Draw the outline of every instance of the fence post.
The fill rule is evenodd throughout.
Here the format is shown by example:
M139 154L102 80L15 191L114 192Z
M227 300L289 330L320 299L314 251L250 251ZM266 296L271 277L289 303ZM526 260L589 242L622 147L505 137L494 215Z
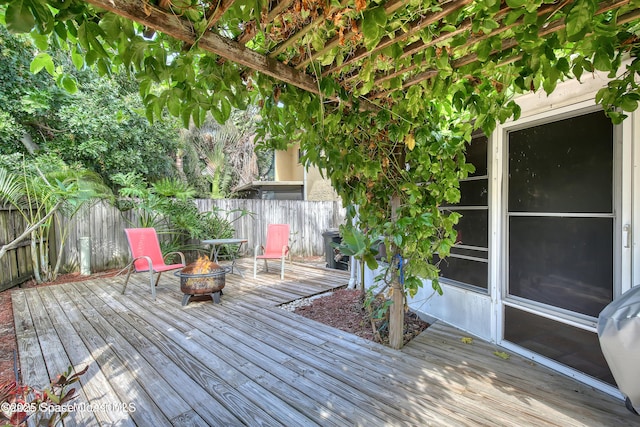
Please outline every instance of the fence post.
M91 237L80 237L80 252L79 250L80 258L80 275L91 275Z

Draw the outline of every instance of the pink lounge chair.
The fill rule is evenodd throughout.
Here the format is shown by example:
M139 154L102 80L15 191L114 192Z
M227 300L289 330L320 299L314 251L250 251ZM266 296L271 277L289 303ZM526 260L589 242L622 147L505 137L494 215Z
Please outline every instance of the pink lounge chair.
M157 285L162 272L179 269L185 267L185 258L183 252L172 252L167 254L163 257L155 228L134 228L130 229L125 229L133 261L128 265L128 272L122 292L124 294L132 271L135 267L135 272L145 272L149 270L151 291L154 301L156 297L155 288ZM172 254L178 254L181 259L181 264L165 264L164 258ZM154 284L153 273L158 273L157 277Z
M263 259L265 264L265 269L268 273L267 259L281 259L281 280L284 280L284 268L285 258L289 252L289 237L290 229L288 224L269 224L267 231L266 246L256 245L254 253L254 278L257 277L257 259ZM262 255L258 255L260 251L262 251Z

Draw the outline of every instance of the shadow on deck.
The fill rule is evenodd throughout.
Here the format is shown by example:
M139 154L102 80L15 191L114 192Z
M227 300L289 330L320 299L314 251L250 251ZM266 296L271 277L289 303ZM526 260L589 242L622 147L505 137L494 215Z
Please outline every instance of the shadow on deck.
M125 295L120 294L124 277L13 291L12 295L23 381L40 387L71 365L79 369L89 364L75 410L65 425L171 426L204 425L325 425L421 425L562 426L637 425L639 419L627 412L622 402L516 356L503 360L494 356L495 346L484 342L462 343L460 331L437 323L399 352L277 308L279 304L346 285L349 273L287 264L285 280L280 282L279 272L260 272L254 281L249 260L241 260L245 278L228 274L221 304L198 300L182 308L178 278L165 273L158 288L156 301L151 300L147 276L134 275Z

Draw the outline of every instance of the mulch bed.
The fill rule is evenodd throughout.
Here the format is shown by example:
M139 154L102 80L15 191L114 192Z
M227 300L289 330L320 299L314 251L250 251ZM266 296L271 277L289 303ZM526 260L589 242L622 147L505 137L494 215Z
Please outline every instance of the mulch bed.
M327 296L315 299L308 305L296 308L295 313L339 329L359 336L366 339L388 345L389 341L388 332L388 322L386 318L374 319L373 326L369 312L364 306L360 290L340 289ZM420 319L416 314L409 311L405 312L404 327L404 345L427 328L429 324ZM371 305L373 314L384 302L383 297L379 296ZM374 327L378 333L374 333Z

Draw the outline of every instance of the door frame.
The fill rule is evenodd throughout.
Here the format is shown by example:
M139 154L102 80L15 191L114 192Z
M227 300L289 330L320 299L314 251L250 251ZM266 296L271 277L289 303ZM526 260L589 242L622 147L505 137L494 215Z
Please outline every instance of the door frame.
M545 357L503 339L504 335L505 306L511 306L541 316L595 333L597 321L589 321L550 310L542 310L538 307L531 307L508 298L508 234L507 198L508 194L508 132L514 131L601 110L600 106L594 104L592 99L556 108L550 107L546 109L500 126L496 129L490 142L492 156L491 163L492 206L495 210L491 220L493 250L490 259L497 260L490 267L490 283L493 306L492 313L494 320L492 329L496 343L512 351L617 397L622 397L618 389L577 370ZM640 267L640 255L632 259L632 248L623 248L627 236L623 230L624 225L632 226L632 205L640 200L632 200L633 188L640 188L640 173L632 179L633 166L640 163L640 150L633 150L633 120L638 119L637 114L619 126L614 126L614 175L613 179L614 201L614 229L613 233L614 245L614 265L613 290L614 298L631 287L632 278L640 279L639 269L630 266ZM634 236L629 236L634 246L638 244ZM640 212L636 209L639 221L635 223L640 225Z

